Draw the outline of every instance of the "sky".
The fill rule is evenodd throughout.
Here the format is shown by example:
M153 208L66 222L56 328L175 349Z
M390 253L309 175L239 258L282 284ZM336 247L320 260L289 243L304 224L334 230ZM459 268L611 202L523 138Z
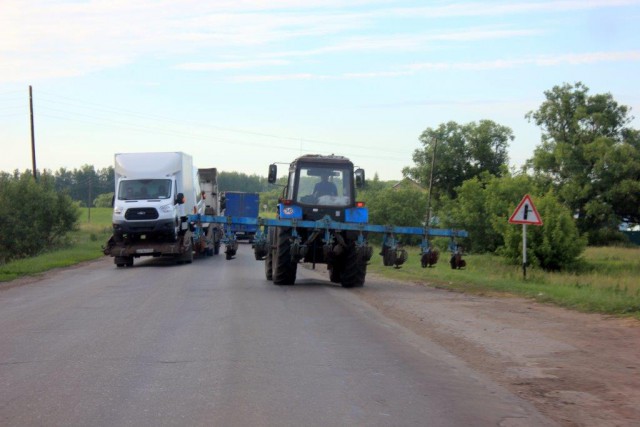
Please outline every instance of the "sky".
M531 156L540 141L541 129L524 117L544 102L544 92L558 85L584 82L591 94L610 93L618 103L631 107L631 115L640 115L640 0L421 1L399 0L135 0L0 0L0 171L32 169L29 92L32 86L37 170L73 169L92 164L97 169L112 165L115 152L183 151L192 155L196 166L266 176L269 163L288 163L300 155L310 153L343 155L382 180L402 179L402 168L413 165L412 152L423 147L418 139L424 130L451 121L461 124L487 119L512 129L515 138L509 146L510 165L517 169ZM635 118L630 126L640 129L640 119Z

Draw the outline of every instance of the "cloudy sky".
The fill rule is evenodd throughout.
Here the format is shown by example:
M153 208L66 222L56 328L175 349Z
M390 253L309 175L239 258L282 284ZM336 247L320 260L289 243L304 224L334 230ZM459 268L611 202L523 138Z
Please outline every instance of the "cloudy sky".
M372 176L376 171L382 179L400 179L402 167L410 165L422 131L450 120L462 124L487 118L512 129L516 137L510 148L511 165L518 166L531 156L540 139L540 130L525 119L526 112L539 108L546 90L564 83L583 82L593 94L610 92L619 103L632 107L632 115L640 116L640 0L426 1L394 0L156 0L0 0L0 171L31 169L28 87L33 86L37 164L38 169L78 168L86 163L101 168L112 164L115 152L183 151L193 155L197 166L265 175L270 162L287 162L304 153L333 153L348 156ZM631 125L640 128L637 118Z

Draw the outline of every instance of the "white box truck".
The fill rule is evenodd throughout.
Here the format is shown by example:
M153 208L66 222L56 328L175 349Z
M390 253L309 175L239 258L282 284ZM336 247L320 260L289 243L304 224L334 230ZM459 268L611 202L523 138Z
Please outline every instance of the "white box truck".
M200 178L190 155L180 152L152 152L150 153L115 153L114 171L115 175L114 210L112 219L113 233L104 250L105 254L113 256L117 267L132 266L134 258L142 256L173 256L180 262L192 262L194 250L209 255L214 253L216 236L218 235L216 224L189 223L187 215L205 213L205 197L200 188Z

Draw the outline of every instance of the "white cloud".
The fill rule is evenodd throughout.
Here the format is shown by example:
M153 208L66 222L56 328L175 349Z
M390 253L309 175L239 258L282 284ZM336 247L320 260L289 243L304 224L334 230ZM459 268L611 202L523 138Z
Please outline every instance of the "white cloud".
M434 62L413 64L406 66L397 66L395 70L387 70L363 72L354 72L331 75L325 74L301 73L269 75L241 75L232 77L227 80L234 82L260 82L298 80L342 80L376 78L390 78L414 75L422 71L447 71L451 70L474 71L482 71L515 68L525 66L532 66L548 67L566 64L575 65L591 64L605 62L619 62L640 61L640 51L626 51L624 52L595 52L576 54L542 55L533 57L506 59L499 59L487 61L465 62Z
M413 64L407 67L411 70L480 70L502 69L513 68L527 65L544 66L552 66L566 64L574 65L583 64L590 64L602 62L621 62L636 61L640 60L640 51L625 51L623 52L596 52L563 54L553 55L541 55L533 57L506 59L499 59L487 61L467 62L437 62Z
M210 1L192 0L173 1L169 0L94 0L85 2L48 0L1 0L0 9L0 82L14 82L37 78L53 78L75 76L110 67L117 67L150 57L161 58L185 57L196 53L200 56L219 57L233 53L239 57L257 54L250 48L269 46L276 43L290 43L293 49L262 56L268 58L321 55L333 52L348 52L428 49L430 43L441 41L462 42L536 35L535 30L500 28L475 28L438 33L409 32L402 34L375 35L387 32L391 17L400 23L402 19L524 14L542 11L570 11L639 4L638 0L590 0L501 3L483 2L459 2L427 7L401 7L396 1L338 0L223 0ZM252 62L239 60L236 64L212 60L208 70L250 66ZM181 69L198 68L195 61L182 61ZM300 41L308 42L301 48L296 47ZM268 65L257 61L254 66Z
M211 71L233 69L239 69L254 68L268 66L280 66L289 64L291 61L272 59L271 60L265 59L263 60L246 60L236 61L214 62L201 62L185 63L175 66L176 69L195 71Z

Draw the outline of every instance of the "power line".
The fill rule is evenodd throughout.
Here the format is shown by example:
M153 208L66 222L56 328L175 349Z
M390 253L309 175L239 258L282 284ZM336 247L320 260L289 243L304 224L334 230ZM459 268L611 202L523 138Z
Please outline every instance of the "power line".
M326 145L342 149L345 147L368 150L372 150L370 146L359 145L319 140L315 139L286 136L254 131L243 129L225 127L211 124L192 121L180 121L169 117L144 113L105 105L93 102L82 101L48 92L43 91L44 95L49 95L55 97L54 99L49 99L45 96L41 101L68 105L119 114L125 114L136 117L159 121L163 123L172 122L181 125L197 126L200 128L210 128L222 131L251 135L290 141ZM376 148L377 152L397 153L397 150ZM66 98L67 102L59 101Z

